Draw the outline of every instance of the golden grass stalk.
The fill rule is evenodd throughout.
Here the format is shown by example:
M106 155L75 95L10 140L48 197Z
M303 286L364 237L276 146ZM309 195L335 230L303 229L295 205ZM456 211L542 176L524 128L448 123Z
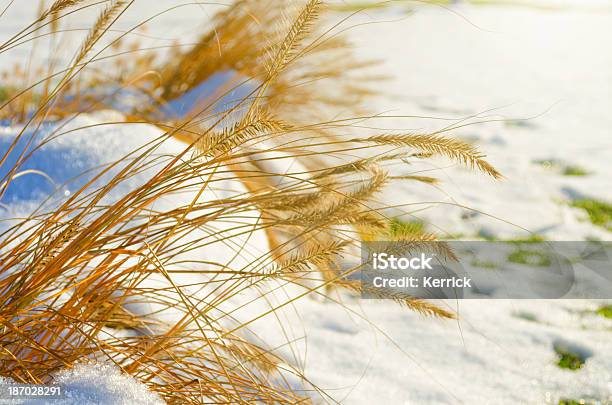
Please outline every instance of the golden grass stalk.
M442 155L458 161L472 168L476 167L487 174L497 179L502 177L500 173L484 159L485 155L478 151L476 147L460 140L442 136L435 134L410 134L398 135L388 134L386 135L377 135L361 139L353 139L354 142L369 142L382 145L404 146L414 148L433 155Z
M425 300L412 297L398 290L371 288L364 286L357 282L344 281L340 284L346 288L353 290L359 293L365 293L380 299L390 299L403 306L426 316L432 316L441 318L452 319L456 318L456 314L433 304Z
M78 65L85 57L104 34L119 14L125 9L128 4L127 0L116 0L107 5L106 8L99 14L98 18L89 32L87 37L83 43L75 59L74 65Z

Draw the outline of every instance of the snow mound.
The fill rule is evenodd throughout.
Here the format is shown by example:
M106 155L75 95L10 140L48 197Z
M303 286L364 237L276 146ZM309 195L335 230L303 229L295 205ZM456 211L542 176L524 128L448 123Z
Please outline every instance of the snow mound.
M132 405L136 404L149 405L166 404L157 394L148 390L146 386L130 376L122 373L119 369L112 366L101 364L80 364L73 368L61 371L55 376L53 382L62 386L65 394L64 398L52 401L53 405ZM13 403L28 405L49 403L45 400L27 400L23 401L13 401ZM12 380L0 377L0 386L10 384Z

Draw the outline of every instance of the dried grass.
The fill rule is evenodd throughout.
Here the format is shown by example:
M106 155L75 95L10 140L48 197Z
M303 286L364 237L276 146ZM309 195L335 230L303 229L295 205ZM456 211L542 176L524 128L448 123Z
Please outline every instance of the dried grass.
M322 9L321 1L308 1L300 7L289 1L240 0L215 16L210 27L189 50L173 48L163 60L149 52L136 58L131 51L104 60L101 51L92 51L131 2L115 1L101 11L70 66L23 88L11 88L0 108L0 116L25 124L19 138L42 130L39 123L112 107L107 95L85 95L80 89L136 88L152 101L125 111L126 121L156 124L166 134L100 171L95 179L114 173L103 186L84 185L55 209L12 221L0 234L0 374L24 382L45 382L53 372L88 358L116 364L172 403L291 403L307 401L310 394L320 391L295 369L311 392L297 392L278 365L283 362L273 350L248 340L249 326L257 319L269 317L299 297L272 304L251 320L235 320L233 313L241 308L236 298L248 292L260 301L289 284L306 290L302 295L335 287L361 294L361 287L346 278L359 269L339 270L344 259L353 254L362 234L416 244L433 240L436 236L420 233L388 234L389 220L382 208L372 208L375 198L391 181L435 182L429 176L390 176L382 164L440 155L500 177L473 146L438 134L358 136L343 137L337 130L347 131L346 118L328 118L342 108L359 115L362 102L371 95L366 82L358 82L350 75L372 65L354 60L346 40L325 30L317 18ZM249 97L222 112L215 112L221 93L199 105L184 118L165 118L162 108L216 74L232 70L256 84ZM271 250L238 268L191 258L191 252L215 248L220 241L234 247L237 257L246 256L238 238L264 231ZM125 181L149 168L151 152L172 136L186 141L184 153L165 159L145 183L114 199L108 197ZM50 34L60 31L61 11L74 10L83 2L58 0L33 24L0 46L0 52L35 34L31 27L57 17ZM390 293L384 296L426 315L451 318L455 315L428 302ZM400 149L335 164L327 157L377 149L389 145ZM219 198L209 191L222 181L242 182L247 192ZM189 203L158 211L154 204L188 190L196 197ZM106 77L92 67L101 60L121 66L121 75ZM298 162L296 168L280 172L270 169L270 162L286 159ZM1 184L9 184L29 155L24 152ZM186 273L202 276L196 285L185 285L180 276ZM18 83L25 73L7 72L6 81ZM120 49L123 36L114 40L114 49ZM0 160L4 165L14 146ZM452 257L442 246L440 253Z

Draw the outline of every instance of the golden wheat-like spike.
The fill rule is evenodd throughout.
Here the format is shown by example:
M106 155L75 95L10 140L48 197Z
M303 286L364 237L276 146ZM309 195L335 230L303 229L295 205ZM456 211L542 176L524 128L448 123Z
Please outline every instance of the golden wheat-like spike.
M377 214L373 212L357 212L353 206L335 203L322 210L306 213L300 213L278 221L279 225L297 226L306 229L311 229L324 228L335 225L347 225L364 226L381 229L384 229L386 221Z
M43 246L39 256L38 263L35 264L34 271L43 268L49 264L57 255L73 238L79 230L79 220L74 220L54 238Z
M388 179L393 180L411 180L428 184L434 184L434 185L439 183L439 179L432 177L428 176L412 175L406 175L404 176L392 176Z
M56 0L46 11L42 13L40 19L44 19L51 15L57 14L62 11L75 6L79 4L84 2L84 0Z
M477 148L467 143L460 140L433 134L405 134L401 135L387 134L382 135L377 135L365 138L358 138L351 140L354 142L362 142L415 148L428 153L445 156L458 161L471 167L477 167L482 171L497 179L503 176L492 166L484 160L485 155L479 152Z
M322 2L319 0L309 0L303 8L289 29L284 39L278 47L268 67L268 74L270 79L274 77L287 66L293 56L303 40L308 34L314 22L317 18Z
M372 176L363 184L352 191L344 194L332 193L329 194L329 203L315 206L286 219L286 224L302 225L306 227L313 227L335 224L352 224L367 223L373 221L372 226L380 223L377 215L368 210L364 212L359 211L360 204L363 204L370 197L383 189L387 182L388 177L387 173L376 167L371 170Z
M247 115L244 119L228 128L223 129L221 132L210 131L199 139L195 146L200 153L205 156L217 156L230 153L234 149L259 136L267 134L271 135L288 131L291 127L282 121L276 120L263 113Z
M329 193L328 202L325 204L317 204L294 215L281 221L281 223L315 229L319 227L323 227L331 225L360 225L380 228L384 228L386 222L382 216L363 205L370 197L380 191L385 186L388 177L386 172L377 168L371 171L373 172L372 176L365 184L350 192L340 195L336 193Z
M268 53L271 55L269 59L265 64L266 72L267 76L259 88L258 92L249 109L249 113L253 110L266 94L268 90L269 86L273 84L281 72L289 65L300 46L304 38L307 37L314 23L317 19L319 10L322 4L320 0L309 0L298 15L294 20L284 38L277 47L273 47Z
M385 299L390 299L400 305L420 313L426 316L431 316L449 319L456 319L456 314L440 307L423 299L412 297L400 291L391 290L387 289L373 288L367 286L363 286L361 282L353 280L338 280L335 284L340 287L347 289L360 294L365 293L370 295L374 298Z
M370 167L371 176L367 183L361 186L357 189L348 194L345 198L348 201L361 201L366 200L382 190L388 182L388 173L377 166Z
M389 154L391 155L378 156L360 159L352 162L336 166L322 171L312 176L311 179L315 180L323 178L345 174L375 170L374 165L381 162L399 159L406 156L403 154Z
M350 225L361 228L370 229L375 229L380 231L384 229L386 225L387 221L385 217L379 213L374 211L367 211L348 216L337 222L340 224L345 224Z
M326 243L317 243L302 251L298 251L292 254L290 258L285 260L281 260L262 273L267 277L279 277L289 274L312 271L326 264L333 262L334 258L340 256L346 247L351 242L344 240L333 240Z
M83 3L83 0L56 0L48 10L48 14L57 13L63 10L74 6L80 3Z
M97 20L88 34L79 51L75 60L75 65L79 64L85 57L112 23L115 18L127 4L127 0L115 0L102 11Z
M361 288L363 292L378 298L386 299L390 299L399 304L424 315L450 319L456 319L456 314L439 307L434 304L423 299L415 298L400 291L395 291L387 289L371 288L362 286Z
M289 211L298 212L303 211L315 205L323 205L329 198L329 194L322 192L311 192L307 193L299 193L286 195L282 195L282 193L275 193L271 194L271 198L267 199L264 201L258 202L258 207L264 210L275 211Z

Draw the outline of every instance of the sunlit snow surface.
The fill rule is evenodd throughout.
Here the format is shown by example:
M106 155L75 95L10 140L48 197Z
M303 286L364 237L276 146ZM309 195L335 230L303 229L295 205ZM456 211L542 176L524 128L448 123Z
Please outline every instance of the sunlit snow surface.
M146 405L160 405L165 403L162 399L134 379L122 373L113 366L101 364L81 364L69 370L62 371L54 376L53 383L61 386L63 391L62 399L44 400L13 400L13 404L32 405L54 404L59 405L133 405L137 404ZM11 383L10 380L0 377L0 386ZM9 401L3 402L0 399L0 403L10 403Z
M436 129L481 112L485 120L533 118L527 121L495 122L461 128L452 133L476 141L507 178L500 184L442 161L435 165L416 165L409 170L431 170L445 181L442 192L430 187L407 186L388 195L391 204L421 201L456 202L492 215L470 214L467 208L446 207L417 214L452 234L505 236L519 233L518 225L553 239L577 240L592 236L610 240L610 234L586 221L582 212L564 203L578 194L612 201L610 129L612 125L612 54L609 50L612 22L609 2L557 2L550 3L572 6L553 9L511 6L472 7L462 4L451 10L429 6L408 17L397 9L359 16L357 22L402 20L358 27L350 31L360 54L385 60L385 68L397 77L382 88L395 97L381 101L375 107L392 115L406 114L450 118L449 122L429 119L383 119L380 126L415 130ZM259 339L287 358L288 366L303 369L312 381L339 402L354 404L556 403L559 398L585 398L592 402L609 400L612 393L612 321L592 313L599 303L588 301L467 301L445 303L459 311L459 322L427 319L387 302L361 301L343 296L344 307L313 299L303 299L280 317L291 321L285 337L272 320L258 321L253 328ZM61 184L85 168L113 161L161 134L152 127L135 125L118 133L105 127L95 127L42 150L32 164ZM3 203L12 212L31 210L30 202L53 189L46 178L30 173L16 180ZM557 368L553 346L560 342L590 354L583 369L574 372ZM562 176L554 169L534 163L538 160L557 160L586 167L593 175L573 178ZM197 18L183 10L172 19L197 24ZM177 153L182 146L171 142L158 153ZM92 389L109 389L114 385L100 378ZM0 135L3 146L16 131L13 127ZM79 125L98 122L104 117L82 117ZM292 338L297 351L281 345ZM74 190L67 184L58 194ZM122 392L128 397L133 391L125 386Z
M123 115L110 111L96 113L96 116L84 115L55 124L46 124L33 136L30 130L25 131L0 169L0 176L6 176L19 158L28 157L15 173L2 199L2 203L9 206L16 205L20 202L38 202L49 197L56 201L65 197L84 186L111 164L125 157L127 163L130 158L130 153L138 148L144 148L147 143L154 141L161 134L149 126L128 124L130 136L125 136L122 126L109 124L124 120ZM21 132L22 127L0 127L0 150L4 153L12 144L17 134ZM166 158L174 153L181 152L179 148L170 149L166 147L151 154L153 160L156 155L161 162L165 152ZM115 174L124 165L119 165L98 181L91 185L90 189L98 187ZM130 182L132 187L136 184L134 179ZM124 192L130 187L123 187Z
M608 51L612 30L612 2L593 1L557 2L538 1L531 4L558 4L558 8L500 5L470 6L464 2L452 8L422 7L407 17L395 8L378 14L369 12L359 22L379 21L374 28L370 25L355 27L352 33L360 54L385 61L383 69L394 77L385 89L392 96L375 104L376 111L390 116L409 115L429 118L390 118L377 120L377 127L410 130L414 132L435 131L454 126L461 126L447 134L476 143L506 178L497 182L444 160L412 164L405 172L437 176L444 182L441 188L408 184L399 191L396 186L387 198L398 205L404 195L414 202L441 202L408 207L420 210L416 216L429 221L441 232L468 237L476 235L506 238L530 231L539 233L551 240L582 240L589 237L610 240L610 233L589 223L584 211L569 206L572 199L591 198L612 202L612 143L610 135L612 124L612 53ZM578 166L590 173L586 176L564 176L566 166Z

